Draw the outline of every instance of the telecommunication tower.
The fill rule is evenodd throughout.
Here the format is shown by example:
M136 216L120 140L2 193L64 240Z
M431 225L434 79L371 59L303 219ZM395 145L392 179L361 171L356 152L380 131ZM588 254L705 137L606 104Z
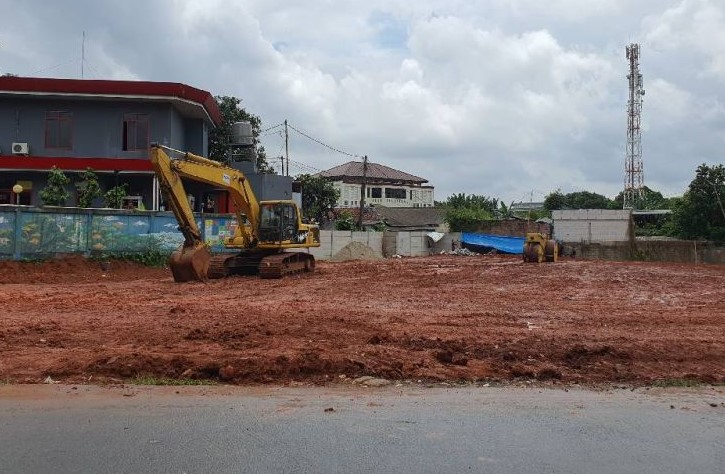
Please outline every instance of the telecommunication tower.
M629 95L627 109L628 122L625 167L624 193L623 208L628 209L635 209L641 202L644 186L641 135L641 114L644 92L642 75L639 71L639 44L633 43L626 47L626 56L629 62L629 73L627 77L629 84Z

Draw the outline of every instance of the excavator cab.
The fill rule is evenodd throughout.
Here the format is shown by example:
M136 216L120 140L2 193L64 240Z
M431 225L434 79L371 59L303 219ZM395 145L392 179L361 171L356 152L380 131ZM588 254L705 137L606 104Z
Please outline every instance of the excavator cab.
M259 238L260 244L269 244L298 243L298 235L300 227L298 208L294 202L272 201L272 202L260 202L260 215Z

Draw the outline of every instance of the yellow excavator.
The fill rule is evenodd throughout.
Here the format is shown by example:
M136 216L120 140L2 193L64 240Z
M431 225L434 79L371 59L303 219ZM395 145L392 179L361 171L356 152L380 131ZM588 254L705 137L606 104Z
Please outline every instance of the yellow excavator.
M523 248L523 261L529 263L558 262L559 252L558 243L553 239L548 238L546 235L539 233L527 233Z
M287 274L314 271L315 263L314 256L307 252L286 252L287 249L307 249L320 246L319 226L302 223L300 210L295 202L290 200L258 201L245 174L213 160L155 144L150 148L150 159L166 203L175 215L185 242L172 255L169 263L175 282L200 281L224 277L235 274L258 274L263 278L280 278ZM239 254L227 253L212 256L208 247L203 240L181 179L206 183L228 191L234 207L237 223L234 234L223 241L225 248L240 249ZM180 156L173 159L166 151Z

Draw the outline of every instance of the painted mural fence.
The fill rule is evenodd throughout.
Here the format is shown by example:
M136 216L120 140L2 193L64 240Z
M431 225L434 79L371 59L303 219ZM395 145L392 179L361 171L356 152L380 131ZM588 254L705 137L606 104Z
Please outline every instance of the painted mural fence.
M170 252L183 243L183 235L177 230L178 224L171 212L133 211L110 209L47 208L0 205L0 259L15 259L40 258L56 254L78 253L85 254L106 254L144 252L150 250ZM236 219L230 215L205 214L197 216L197 223L204 239L215 251L224 251L222 240L233 233L236 226Z

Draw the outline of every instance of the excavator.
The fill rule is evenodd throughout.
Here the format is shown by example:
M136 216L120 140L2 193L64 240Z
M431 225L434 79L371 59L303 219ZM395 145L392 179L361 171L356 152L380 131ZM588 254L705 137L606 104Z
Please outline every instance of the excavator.
M295 202L290 200L258 201L247 178L242 172L213 160L153 143L150 149L150 160L166 203L177 219L184 242L170 257L169 265L175 282L199 281L220 278L236 274L257 274L263 278L280 278L287 274L314 271L315 265L314 256L307 252L286 250L291 249L307 249L320 246L319 226L302 223L300 209ZM181 179L186 179L209 184L228 191L234 207L237 223L234 233L223 241L225 248L239 249L239 253L224 253L213 256L203 240ZM173 159L166 151L181 156Z

